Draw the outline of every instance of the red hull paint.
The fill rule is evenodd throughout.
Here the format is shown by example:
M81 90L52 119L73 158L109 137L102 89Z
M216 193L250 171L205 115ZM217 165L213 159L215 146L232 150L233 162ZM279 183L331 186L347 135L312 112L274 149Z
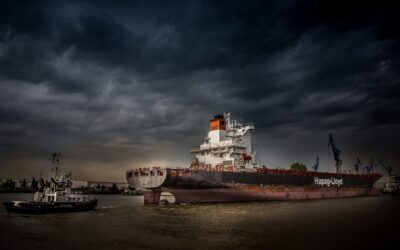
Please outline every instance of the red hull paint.
M217 189L175 189L169 188L155 189L145 193L144 198L145 204L159 204L161 192L168 192L175 196L175 203L210 203L233 202L245 202L268 201L302 200L338 198L343 198L365 196L378 196L379 194L378 189L367 187L329 187L322 188L308 187L267 187L239 186L241 187Z

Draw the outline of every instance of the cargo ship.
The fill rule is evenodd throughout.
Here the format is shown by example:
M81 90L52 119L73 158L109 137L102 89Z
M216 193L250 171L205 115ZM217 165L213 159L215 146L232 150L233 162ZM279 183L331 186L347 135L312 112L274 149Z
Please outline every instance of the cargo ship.
M183 203L250 202L259 201L299 200L372 196L379 195L379 191L372 186L382 175L374 173L370 174L342 173L339 152L330 134L328 144L332 146L336 162L336 173L326 172L278 169L257 166L255 159L255 154L252 150L251 143L251 134L254 129L254 124L244 124L231 119L230 113L225 113L216 116L210 120L209 133L200 147L190 151L196 158L187 168L164 168L158 167L133 169L126 172L126 180L132 188L143 188L148 190L144 195L144 204Z

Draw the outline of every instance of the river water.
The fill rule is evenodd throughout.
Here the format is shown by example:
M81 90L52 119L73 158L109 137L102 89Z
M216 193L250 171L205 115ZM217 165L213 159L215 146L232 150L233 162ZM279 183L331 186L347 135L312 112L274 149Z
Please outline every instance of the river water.
M173 205L163 206L143 205L143 196L98 195L99 203L96 210L87 212L63 214L35 215L19 215L7 213L2 205L0 209L0 249L66 249L70 250L83 249L325 249L388 249L393 243L397 243L400 235L400 197L386 196L293 202L273 202L191 205ZM33 194L0 194L0 201L11 200L30 200Z

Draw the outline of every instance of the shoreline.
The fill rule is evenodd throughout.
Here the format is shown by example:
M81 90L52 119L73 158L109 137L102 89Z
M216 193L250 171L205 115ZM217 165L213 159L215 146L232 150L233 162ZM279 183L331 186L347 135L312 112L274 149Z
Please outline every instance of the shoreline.
M118 195L122 195L123 191L124 190L98 190L100 191L94 190L86 190L78 189L74 189L71 191L78 192L79 192L83 194L98 195L107 194ZM0 193L32 193L32 194L36 192L36 190L32 189L0 189Z

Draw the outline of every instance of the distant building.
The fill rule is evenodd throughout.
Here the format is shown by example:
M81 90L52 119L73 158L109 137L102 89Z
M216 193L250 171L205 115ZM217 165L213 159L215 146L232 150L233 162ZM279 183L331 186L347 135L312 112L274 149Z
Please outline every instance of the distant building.
M71 188L84 188L88 187L88 181L82 181L76 180L72 180L72 184Z
M22 188L22 182L19 180L12 180L15 184L15 188Z
M118 189L124 189L129 187L128 183L124 182L113 182L95 181L88 181L87 187L94 188L96 188L98 186L102 187L103 186L107 188L108 188L112 187L114 183L115 183Z

